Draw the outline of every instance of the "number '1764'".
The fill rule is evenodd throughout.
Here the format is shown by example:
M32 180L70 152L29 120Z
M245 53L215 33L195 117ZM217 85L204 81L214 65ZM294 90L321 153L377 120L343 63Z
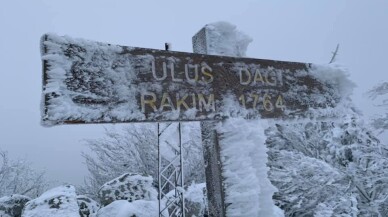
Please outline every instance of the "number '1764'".
M249 109L261 109L261 108L268 112L271 112L277 109L285 110L286 106L284 99L282 95L271 96L270 94L266 93L264 94L252 93L250 94L242 94L239 98L240 103L244 108Z

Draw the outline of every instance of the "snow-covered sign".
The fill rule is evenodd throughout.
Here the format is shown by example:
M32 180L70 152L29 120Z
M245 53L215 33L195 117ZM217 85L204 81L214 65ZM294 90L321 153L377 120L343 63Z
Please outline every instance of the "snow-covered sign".
M42 120L44 125L79 123L106 123L129 122L206 120L219 119L230 116L237 116L269 118L284 118L301 116L311 108L332 108L341 100L329 84L317 79L313 76L316 65L290 62L186 53L122 46L58 36L53 34L45 34L41 41L43 65L43 81Z

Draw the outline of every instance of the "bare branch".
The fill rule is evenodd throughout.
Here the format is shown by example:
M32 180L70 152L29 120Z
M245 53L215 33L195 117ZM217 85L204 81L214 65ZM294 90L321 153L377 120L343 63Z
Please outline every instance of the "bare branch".
M339 45L338 43L334 52L332 52L332 56L330 61L329 64L334 63L336 60L339 50Z

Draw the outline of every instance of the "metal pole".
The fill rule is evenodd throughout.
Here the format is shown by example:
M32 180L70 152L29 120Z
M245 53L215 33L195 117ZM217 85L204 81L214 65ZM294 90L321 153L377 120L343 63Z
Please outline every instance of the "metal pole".
M180 160L180 178L182 190L181 193L181 203L182 217L185 217L185 210L184 193L184 176L183 159L183 149L182 145L181 130L181 122L179 122L178 127L179 132L179 136Z
M173 148L173 152L175 155L173 159L169 159L167 165L163 165L162 157L161 136L164 132L171 124L171 123L161 130L160 128L160 124L158 124L158 169L159 207L159 217L164 217L163 212L167 211L169 212L168 216L173 217L185 217L184 191L183 160L183 153L182 134L181 123L179 122L177 127L178 133L178 137L179 141L178 145L169 145ZM164 190L168 191L170 185L174 188L174 198L167 198ZM162 204L162 197L165 201L165 204ZM166 140L165 142L169 144Z
M159 204L158 202L159 208L159 217L163 217L162 213L161 212L161 204L162 192L161 185L162 187L161 178L161 167L162 167L161 163L161 159L160 142L160 135L159 131L160 129L160 125L158 122L157 127L157 133L158 157L158 191L159 195L158 193Z

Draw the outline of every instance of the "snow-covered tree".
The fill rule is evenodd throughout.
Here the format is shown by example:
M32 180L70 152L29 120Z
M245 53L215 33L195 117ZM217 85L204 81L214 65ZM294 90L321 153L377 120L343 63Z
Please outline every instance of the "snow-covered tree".
M86 165L90 174L85 181L85 185L82 190L84 194L88 194L93 197L97 196L98 189L105 183L123 174L128 172L154 176L157 172L156 168L152 167L152 164L157 156L156 138L150 127L130 128L126 128L122 130L124 132L116 132L113 130L105 130L105 137L97 139L87 140L86 142L92 153L83 153L86 163Z
M350 98L346 97L351 91L341 93L344 97L341 113L335 120L322 122L317 120L289 124L281 123L267 129L267 144L269 148L269 165L271 169L269 175L272 182L279 190L274 196L274 200L285 212L285 216L315 216L319 217L334 216L352 217L359 216L374 216L379 217L388 216L388 184L387 180L388 176L388 145L380 143L368 125L363 122L363 118L353 105ZM388 94L388 82L378 86L369 92L369 96L373 99ZM388 118L375 119L374 126L381 129L388 128ZM330 62L334 63L338 52L338 45ZM338 90L351 86L342 82ZM388 107L388 98L381 104Z
M85 179L85 184L79 191L92 197L96 197L99 188L105 183L125 173L135 173L152 176L156 185L158 177L158 133L156 124L135 124L118 131L113 129L106 130L104 138L88 140L86 142L92 152L83 154L90 175ZM202 146L200 138L199 128L192 124L182 124L182 134L191 134L191 136L182 136L183 147L185 183L198 182L204 182L204 166L202 154ZM173 151L170 146L177 145L170 141L171 137L176 137L177 133L174 129L175 125L173 123L169 129L165 129L168 125L162 123L160 132L165 131L160 137L160 141L163 146L163 164L167 164L170 159Z
M279 190L274 198L280 207L285 210L286 216L386 216L382 213L387 209L388 185L388 149L366 128L364 123L357 113L342 116L337 122L313 122L294 124L280 124L267 130L269 151L270 179Z
M384 82L377 85L367 92L368 97L373 100L380 101L382 102L377 105L379 106L388 109L388 82ZM383 131L388 129L388 112L384 112L386 113L377 117L372 120L372 124L374 128L378 129Z
M11 160L8 155L7 151L0 150L0 197L4 196L8 196L14 194L18 194L28 196L34 198L41 194L48 187L48 183L45 178L45 172L39 172L31 168L30 164L25 160Z

